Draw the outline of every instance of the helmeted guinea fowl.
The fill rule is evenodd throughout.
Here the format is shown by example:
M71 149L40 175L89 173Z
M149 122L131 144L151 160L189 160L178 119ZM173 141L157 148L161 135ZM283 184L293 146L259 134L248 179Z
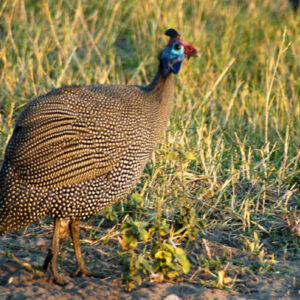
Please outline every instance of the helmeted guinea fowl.
M63 279L57 270L57 259L59 248L59 231L62 218L69 218L71 235L78 267L75 275L88 274L81 253L79 241L79 221L97 213L107 206L126 196L136 184L157 142L162 135L168 123L173 97L173 75L178 73L184 57L197 56L197 50L182 38L174 29L168 29L165 34L171 39L161 54L158 72L150 84L144 87L132 85L108 85L70 86L57 89L30 102L21 114L6 149L4 160L0 173L0 236L7 232L15 231L46 216L54 218L54 229L52 243L44 265L45 269L51 268L56 283L63 283Z

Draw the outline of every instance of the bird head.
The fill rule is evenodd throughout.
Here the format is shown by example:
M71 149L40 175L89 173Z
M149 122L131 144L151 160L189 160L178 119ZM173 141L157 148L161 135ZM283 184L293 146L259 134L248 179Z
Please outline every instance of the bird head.
M175 29L169 29L164 33L171 38L170 39L168 44L163 51L161 55L161 60L164 76L167 76L171 72L175 74L179 72L184 57L190 58L192 56L198 56L197 51L194 46L187 42L182 39L179 34Z

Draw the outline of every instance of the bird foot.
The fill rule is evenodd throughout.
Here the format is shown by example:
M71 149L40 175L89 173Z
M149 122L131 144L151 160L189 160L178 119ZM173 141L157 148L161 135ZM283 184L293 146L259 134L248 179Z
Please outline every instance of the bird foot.
M66 285L67 283L66 279L63 275L57 274L54 275L53 273L54 277L54 282L59 285L62 286Z
M74 277L77 276L91 276L92 274L93 273L89 271L84 267L78 267L76 271L74 272L72 276Z

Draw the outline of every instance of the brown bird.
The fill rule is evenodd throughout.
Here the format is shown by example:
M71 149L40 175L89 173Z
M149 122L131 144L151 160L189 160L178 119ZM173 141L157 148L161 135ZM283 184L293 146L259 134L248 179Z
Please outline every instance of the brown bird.
M62 220L70 218L70 229L78 268L74 275L88 275L81 252L79 240L80 220L88 218L127 195L136 184L157 142L161 137L167 125L172 107L174 79L173 75L178 73L184 57L197 56L197 51L192 45L182 39L175 29L169 29L164 33L171 38L161 54L158 72L150 84L144 87L135 85L107 85L69 86L56 89L45 95L40 96L29 103L18 119L11 138L6 148L4 160L0 173L0 236L7 232L15 231L46 216L54 218L54 229L52 243L44 264L44 270L51 269L56 282L63 285L64 279L57 271L57 258L59 250L59 231Z

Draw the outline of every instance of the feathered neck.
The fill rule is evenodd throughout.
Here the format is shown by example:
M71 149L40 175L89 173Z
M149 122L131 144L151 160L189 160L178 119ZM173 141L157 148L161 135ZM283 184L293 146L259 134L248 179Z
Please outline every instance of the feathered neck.
M155 131L156 140L158 140L162 135L167 126L172 108L174 91L174 76L171 72L165 77L161 63L158 70L156 75L153 79L150 84L142 88L146 94L144 98L145 102L146 109L149 109L149 117L151 114L152 118L153 124L158 124L153 127Z
M150 84L144 87L144 90L148 92L160 94L161 98L162 103L165 97L169 98L173 96L174 84L174 77L173 73L170 72L167 76L164 75L162 63L160 62L158 70L155 76L151 82L150 83Z

